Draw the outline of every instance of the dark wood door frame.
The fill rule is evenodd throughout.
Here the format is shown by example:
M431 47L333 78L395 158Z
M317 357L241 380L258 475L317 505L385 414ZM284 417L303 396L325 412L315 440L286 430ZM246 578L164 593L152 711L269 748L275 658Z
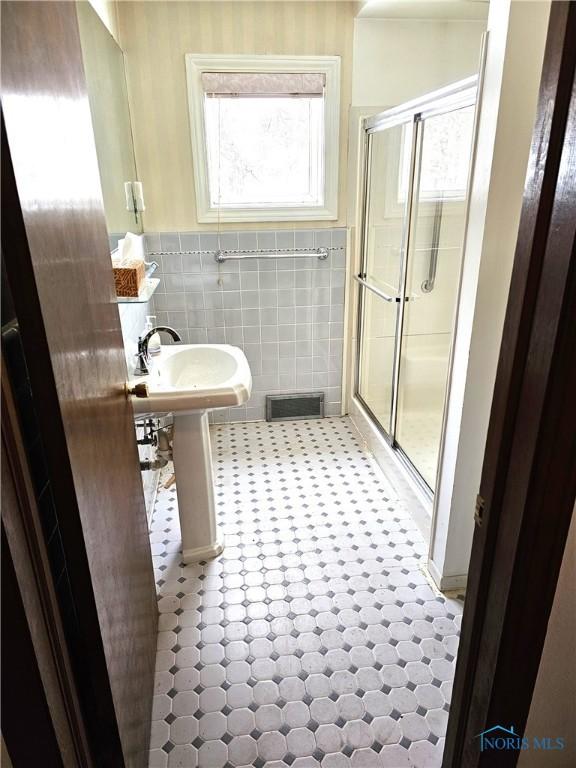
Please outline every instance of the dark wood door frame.
M57 738L39 667L33 640L30 633L23 601L4 527L2 522L2 543L1 574L3 594L2 603L2 644L1 648L2 666L2 737L10 758L10 764L25 765L49 764L55 768L64 768L61 746ZM24 715L14 704L14 693L23 687L26 691L26 711ZM30 724L34 726L34 739L30 739ZM70 762L71 767L79 764Z
M481 752L478 734L495 725L514 726L515 732L523 736L541 656L576 493L576 95L574 79L576 63L576 2L553 2L552 7L534 132L481 480L478 515L473 542L466 603L443 764L444 768L516 766L519 754L516 750ZM554 737L569 734L542 734Z
M11 387L3 360L1 381L2 397L2 438L1 443L2 499L2 733L12 761L16 765L48 764L65 768L90 768L93 764L74 678L39 512L36 501ZM26 705L19 694L24 687L26 691ZM30 738L30 727L34 728L35 739Z

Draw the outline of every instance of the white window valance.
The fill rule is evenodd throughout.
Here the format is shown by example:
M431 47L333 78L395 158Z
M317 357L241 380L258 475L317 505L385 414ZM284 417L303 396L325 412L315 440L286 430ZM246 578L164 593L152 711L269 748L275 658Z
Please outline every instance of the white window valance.
M303 97L310 98L323 96L326 82L326 75L322 73L280 73L262 72L258 73L248 72L203 72L201 76L203 90L208 97Z

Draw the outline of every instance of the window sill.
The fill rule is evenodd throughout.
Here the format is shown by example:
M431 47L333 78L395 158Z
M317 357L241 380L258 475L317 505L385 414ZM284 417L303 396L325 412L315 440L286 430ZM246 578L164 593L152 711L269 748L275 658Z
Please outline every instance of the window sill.
M255 223L262 222L284 222L288 221L301 222L309 222L331 220L335 221L338 217L337 211L324 207L279 208L221 209L211 209L198 212L198 223L240 223L251 222Z

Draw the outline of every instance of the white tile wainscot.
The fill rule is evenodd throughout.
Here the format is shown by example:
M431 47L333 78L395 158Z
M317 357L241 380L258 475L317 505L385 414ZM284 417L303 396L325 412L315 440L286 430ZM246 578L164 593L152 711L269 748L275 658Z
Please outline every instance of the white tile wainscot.
M146 233L147 249L160 265L157 275L161 280L154 299L158 322L173 325L188 343L228 343L242 348L248 358L253 376L253 394L247 405L215 412L211 420L221 422L265 419L265 394L324 391L327 415L340 415L343 344L344 291L346 256L346 229L340 229L224 232L220 233ZM315 256L307 257L230 260L218 265L214 254L216 250L254 250L308 248L329 248L328 260L322 261ZM159 251L171 252L167 255L153 256Z
M128 377L132 376L135 367L138 339L144 331L146 316L154 313L152 301L144 304L134 303L118 303L125 352ZM155 497L159 474L158 470L150 470L141 473L146 507L148 518L151 518L153 502ZM155 453L153 446L139 444L138 449L140 460L154 459ZM135 435L139 438L143 436L143 430L137 429Z

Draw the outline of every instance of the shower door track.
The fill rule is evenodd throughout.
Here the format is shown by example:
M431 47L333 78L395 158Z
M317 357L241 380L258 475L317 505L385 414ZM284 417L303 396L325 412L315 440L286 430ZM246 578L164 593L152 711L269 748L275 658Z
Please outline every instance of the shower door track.
M365 413L379 433L384 438L389 450L391 450L402 466L408 473L428 502L432 503L434 499L434 493L417 469L411 460L409 456L397 442L393 440L381 424L378 418L357 390L354 394L354 396L361 406Z
M422 140L422 124L427 118L476 104L479 76L473 76L391 109L364 119L363 123L364 137L364 170L362 194L362 221L360 245L360 272L354 277L359 286L356 326L356 354L354 384L354 394L374 425L428 499L433 502L434 492L412 461L396 440L401 351L405 303L411 299L406 293L408 258L412 225L413 198L416 176L420 171ZM412 124L409 182L403 222L400 274L400 296L394 297L366 282L366 254L371 158L370 136L402 124ZM360 394L360 372L363 335L363 310L364 294L367 289L386 301L396 303L398 315L395 328L391 411L388 431ZM441 438L441 449L444 436L444 426Z

